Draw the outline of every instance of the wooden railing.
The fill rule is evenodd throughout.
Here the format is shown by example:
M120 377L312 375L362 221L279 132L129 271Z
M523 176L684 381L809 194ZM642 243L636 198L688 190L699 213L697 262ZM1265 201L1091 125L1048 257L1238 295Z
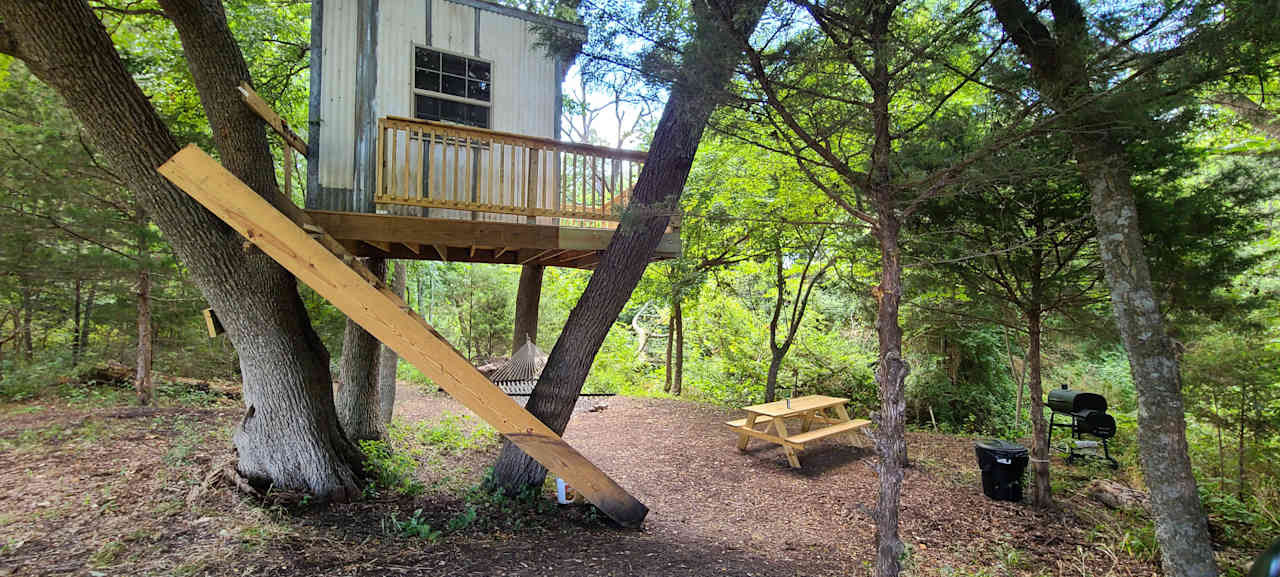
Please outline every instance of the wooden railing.
M426 207L428 216L443 218L498 220L599 228L614 228L629 200L647 153L564 142L476 128L396 117L379 119L377 190L375 203Z

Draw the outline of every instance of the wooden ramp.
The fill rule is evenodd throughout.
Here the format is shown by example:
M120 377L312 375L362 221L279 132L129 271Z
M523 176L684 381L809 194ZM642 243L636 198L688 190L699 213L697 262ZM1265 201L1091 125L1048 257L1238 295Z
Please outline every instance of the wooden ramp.
M169 159L158 171L368 331L552 472L569 483L616 522L627 527L639 527L649 509L478 372L461 354L332 238L287 200L280 207L291 215L284 214L193 144Z

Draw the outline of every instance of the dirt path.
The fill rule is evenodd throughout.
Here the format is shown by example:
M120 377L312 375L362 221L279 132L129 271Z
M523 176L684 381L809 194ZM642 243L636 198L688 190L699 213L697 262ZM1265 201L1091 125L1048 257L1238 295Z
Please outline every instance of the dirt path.
M497 447L420 460L419 476L429 490L419 497L381 496L346 505L262 506L221 487L190 503L186 497L201 484L210 465L226 457L229 431L239 407L175 408L150 411L23 406L0 408L0 576L17 575L361 575L766 576L866 575L873 548L871 512L877 489L869 441L826 440L802 454L803 469L790 470L780 449L755 441L746 453L734 449L735 436L721 424L735 412L685 401L612 397L584 400L565 438L652 509L642 531L619 530L592 517L584 507L553 507L541 513L513 510L499 527L447 533L439 541L404 536L389 523L419 509L431 526L441 528L472 506L459 488L474 484L496 455ZM1055 516L1034 516L1025 505L989 502L978 489L971 440L913 432L908 440L914 462L903 489L902 528L912 575L1153 575L1159 568L1110 551L1091 539L1097 522L1083 520L1090 506L1064 494L1065 511ZM467 410L444 394L426 394L401 386L397 415L408 422L432 423ZM602 401L609 406L601 412L585 410Z

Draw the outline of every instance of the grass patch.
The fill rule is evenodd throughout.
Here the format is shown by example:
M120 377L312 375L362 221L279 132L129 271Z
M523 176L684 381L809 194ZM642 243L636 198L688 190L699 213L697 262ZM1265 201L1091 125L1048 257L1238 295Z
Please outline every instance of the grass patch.
M371 481L365 488L368 497L380 491L387 490L403 495L410 496L421 494L426 488L415 478L418 463L412 456L400 451L395 451L387 442L381 441L363 440L359 445L366 458L367 471L370 473Z
M117 563L127 548L125 544L120 541L112 540L105 543L90 557L89 562L90 566L97 568L101 568L108 567Z

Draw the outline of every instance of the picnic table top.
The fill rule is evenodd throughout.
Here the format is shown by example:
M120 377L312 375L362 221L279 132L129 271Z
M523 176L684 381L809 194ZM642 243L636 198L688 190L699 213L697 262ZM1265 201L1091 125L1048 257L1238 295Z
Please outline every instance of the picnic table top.
M808 395L789 399L789 407L787 399L762 404L743 407L743 410L760 415L776 417L793 415L847 403L850 399L818 395Z

